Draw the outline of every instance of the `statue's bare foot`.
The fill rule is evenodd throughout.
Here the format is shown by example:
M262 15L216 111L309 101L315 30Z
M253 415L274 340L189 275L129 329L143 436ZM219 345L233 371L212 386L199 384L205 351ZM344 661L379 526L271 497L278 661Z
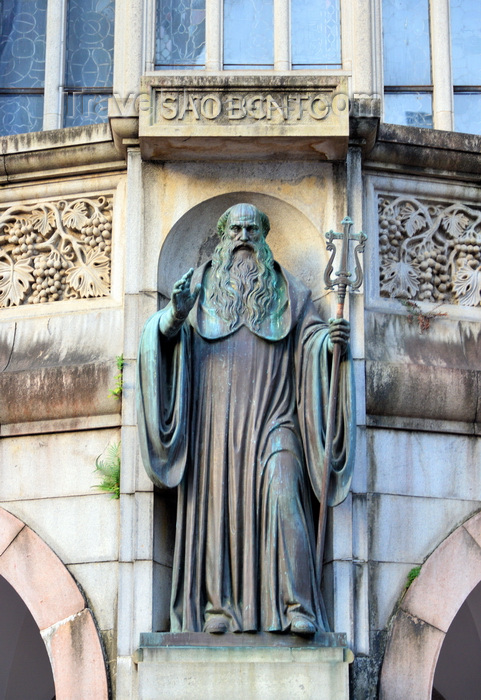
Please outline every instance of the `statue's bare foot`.
M204 626L204 632L215 634L224 634L228 629L228 622L224 616L220 615L209 617Z
M291 627L291 632L298 635L303 636L313 636L316 632L316 627L311 621L306 618L302 616L296 616L292 618Z

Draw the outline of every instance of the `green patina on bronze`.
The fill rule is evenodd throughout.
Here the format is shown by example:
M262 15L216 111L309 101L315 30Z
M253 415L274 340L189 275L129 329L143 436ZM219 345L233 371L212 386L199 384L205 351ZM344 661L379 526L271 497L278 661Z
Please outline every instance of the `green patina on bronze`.
M161 488L178 488L177 521L171 604L171 632L293 632L304 636L329 629L320 590L321 572L315 561L316 542L315 513L320 503L337 504L348 494L353 464L355 427L352 364L346 351L342 356L335 432L328 478L323 478L325 433L332 347L337 343L346 348L349 324L342 320L327 325L319 317L307 288L274 262L265 238L269 229L269 219L250 204L238 204L227 211L219 221L220 242L211 261L195 271L190 270L174 286L170 303L146 323L140 346L138 368L138 424L143 461L150 478Z

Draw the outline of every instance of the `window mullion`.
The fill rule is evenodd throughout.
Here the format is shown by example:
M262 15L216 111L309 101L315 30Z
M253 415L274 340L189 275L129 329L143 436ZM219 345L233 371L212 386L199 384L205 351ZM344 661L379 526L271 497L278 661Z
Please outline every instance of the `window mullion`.
M291 69L290 46L290 0L274 0L274 69L278 71L287 71Z
M154 53L155 38L153 32L147 43L144 28L144 6L147 20L152 22L151 27L155 26L155 3L149 1L145 4L143 0L115 0L114 51L113 92L123 100L136 97L140 86L140 78L145 64L147 71L152 65L152 60Z
M449 0L430 0L430 16L433 94L433 110L434 128L444 130L450 130L454 129L453 120L454 110L452 84Z
M142 37L143 35L141 54L142 52L141 71L143 66L147 72L155 70L155 32L156 10L156 4L155 0L145 0L144 5L144 15ZM114 59L114 94L119 79L116 73L116 68L118 61L119 51L123 50L122 45L118 38L117 27L121 27L124 32L125 30L123 23L126 14L122 5L116 0Z
M222 0L206 0L206 51L205 68L209 71L218 71L222 69L223 65L222 49L223 39L223 10L222 12L223 4Z
M57 1L49 0L47 10L46 39L45 82L43 127L45 131L62 127L62 110L63 102L62 97L63 93L65 42L66 20L66 0Z

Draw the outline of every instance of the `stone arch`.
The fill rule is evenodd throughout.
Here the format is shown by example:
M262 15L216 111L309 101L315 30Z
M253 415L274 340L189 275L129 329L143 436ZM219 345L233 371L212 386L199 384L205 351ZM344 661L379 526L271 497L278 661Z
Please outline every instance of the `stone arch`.
M393 619L385 654L380 681L380 700L405 700L410 697L419 700L431 700L434 675L440 650L449 627L462 604L481 579L481 512L469 519L440 544L423 565L421 571L402 600Z
M206 199L190 209L173 225L165 239L161 249L159 260L158 290L164 298L169 298L173 284L191 267L196 268L210 258L218 240L216 230L216 225L219 218L229 207L241 202L252 203L269 216L271 226L268 241L276 260L285 267L312 290L314 301L325 297L323 275L327 260L327 251L319 230L309 218L301 210L282 199L263 193L248 191L236 191ZM324 308L321 299L320 306L321 314L327 317L330 312L328 307Z
M101 645L93 617L77 585L65 566L49 547L24 523L0 507L0 573L10 584L28 607L39 629L46 646L53 672L57 700L83 700L87 698L108 699L108 683L106 669Z

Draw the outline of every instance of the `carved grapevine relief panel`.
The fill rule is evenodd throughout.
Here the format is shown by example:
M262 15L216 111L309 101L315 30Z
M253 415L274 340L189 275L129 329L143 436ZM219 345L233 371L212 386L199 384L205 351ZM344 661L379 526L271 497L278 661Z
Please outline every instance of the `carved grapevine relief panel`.
M461 203L451 204L425 201L407 196L395 196L380 195L378 201L379 224L380 288L381 296L441 303L456 303L467 306L475 306L481 304L481 211Z
M111 237L112 227L112 195L103 195L90 198L86 197L25 205L16 204L5 210L0 210L0 307L8 307L28 303L42 303L70 299L108 296L110 289Z

